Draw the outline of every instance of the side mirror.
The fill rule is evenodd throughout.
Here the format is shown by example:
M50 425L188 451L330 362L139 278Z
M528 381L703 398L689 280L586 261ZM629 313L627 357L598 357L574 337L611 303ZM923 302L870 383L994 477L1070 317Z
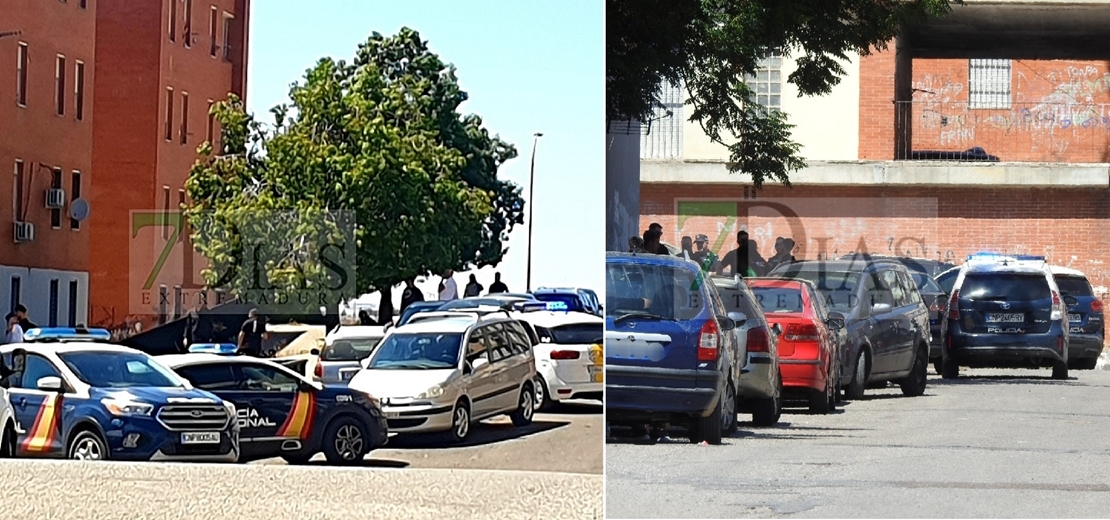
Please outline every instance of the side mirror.
M783 330L781 325L782 324L776 323L772 325L771 329L774 333L777 336L781 336L783 332Z
M727 316L717 316L718 325L722 331L727 331L736 329L736 324L734 320Z
M735 311L733 312L729 312L727 316L734 321L736 327L741 327L745 325L747 321L747 317L744 313Z
M464 361L462 371L463 375L472 375L474 370L472 364L468 361Z
M489 364L489 360L484 357L476 359L469 363L471 366L473 371L479 370Z
M842 317L830 317L826 321L827 326L832 330L839 330L845 328L846 324L846 320Z
M872 314L885 314L891 312L892 308L891 304L881 303L877 303L872 306Z
M310 355L317 356L319 356L321 352L319 349L315 348L314 348L310 350Z
M37 380L36 385L39 390L51 392L61 392L63 388L62 380L58 377L52 376L44 377Z

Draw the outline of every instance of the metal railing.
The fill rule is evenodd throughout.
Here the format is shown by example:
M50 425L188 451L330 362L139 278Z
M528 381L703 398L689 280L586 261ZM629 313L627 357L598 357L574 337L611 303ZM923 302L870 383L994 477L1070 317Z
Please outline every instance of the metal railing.
M995 161L1018 162L1104 163L1110 162L1110 103L1096 103L1077 100L1073 101L1034 103L1010 103L1004 108L973 108L968 102L930 101L894 102L895 119L893 145L894 158L898 160L931 160L969 162Z

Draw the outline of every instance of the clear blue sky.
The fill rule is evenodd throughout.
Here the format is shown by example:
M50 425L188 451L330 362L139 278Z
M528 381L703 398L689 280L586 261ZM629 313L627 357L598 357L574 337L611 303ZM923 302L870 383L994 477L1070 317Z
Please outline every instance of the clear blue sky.
M391 36L406 26L414 29L445 62L455 64L460 83L470 96L460 112L480 114L487 129L516 146L520 156L503 166L498 175L521 186L527 199L532 134L542 132L536 156L536 174L532 286L580 286L603 290L604 232L604 4L603 0L517 1L262 0L251 3L248 107L261 121L270 122L269 108L288 101L288 88L324 55L350 61L360 43L375 31ZM524 290L528 239L527 222L512 231L507 258L496 268L511 291ZM494 268L477 273L480 282L488 288ZM455 276L461 290L466 277Z

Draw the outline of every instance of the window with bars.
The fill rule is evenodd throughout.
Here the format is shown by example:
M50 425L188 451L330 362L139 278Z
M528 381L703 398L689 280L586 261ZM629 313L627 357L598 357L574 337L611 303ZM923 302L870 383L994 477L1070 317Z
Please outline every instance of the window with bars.
M754 92L756 102L768 109L777 111L781 109L782 73L782 52L773 49L768 56L760 61L754 76L745 75L744 81Z
M663 106L655 109L651 121L643 123L642 127L646 129L646 134L641 137L641 159L672 159L681 158L683 142L682 129L685 119L683 114L684 100L684 87L679 84L666 84L661 87L660 100Z
M54 167L52 171L51 186L54 189L62 189L62 180L63 170L59 167ZM53 208L51 211L51 225L53 229L61 229L61 209L57 208Z
M78 121L83 120L84 110L84 78L85 64L81 61L77 61L75 67L75 89L74 93L75 99L75 116Z
M23 42L19 42L17 54L17 104L22 107L26 107L27 103L28 55L28 44Z
M71 174L71 203L81 197L81 191L82 175L80 171L74 170ZM71 217L70 222L70 228L73 230L80 230L81 225L81 221Z
M174 128L173 121L174 89L171 87L167 87L166 94L165 134L165 139L168 141L172 141Z
M1009 109L1011 105L1011 60L1005 59L970 59L969 64L969 109Z
M56 60L56 73L55 78L56 86L55 99L57 116L65 116L66 96L66 56L58 54Z

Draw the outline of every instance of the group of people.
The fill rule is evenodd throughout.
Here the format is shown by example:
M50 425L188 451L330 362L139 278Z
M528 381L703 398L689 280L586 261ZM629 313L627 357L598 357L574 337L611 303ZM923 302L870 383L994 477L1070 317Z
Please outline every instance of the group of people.
M681 249L662 242L663 226L653 222L640 238L635 236L629 239L629 252L685 257L699 264L706 271L721 275L729 274L744 277L753 277L764 276L781 264L795 262L793 254L796 244L792 238L777 237L774 249L774 255L765 259L760 253L756 241L751 239L746 231L742 230L737 233L737 248L726 253L723 258L719 258L708 247L708 236L699 233L695 239L685 235L681 240Z

